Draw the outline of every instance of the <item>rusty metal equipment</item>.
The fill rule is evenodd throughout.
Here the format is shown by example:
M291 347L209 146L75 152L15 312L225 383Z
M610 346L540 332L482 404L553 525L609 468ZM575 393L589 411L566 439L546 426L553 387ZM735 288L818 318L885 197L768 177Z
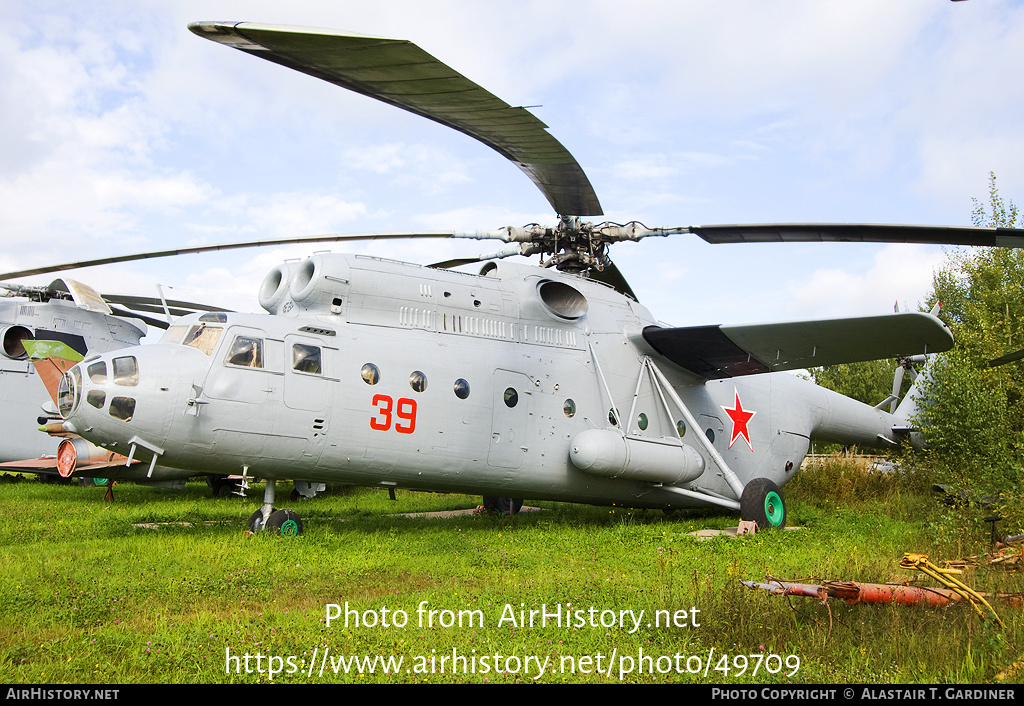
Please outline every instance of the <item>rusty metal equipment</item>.
M776 595L814 597L824 605L829 598L841 599L850 604L872 603L879 604L943 606L965 601L969 602L982 618L991 617L1001 626L1006 627L986 598L952 576L963 572L958 569L940 568L931 563L926 555L907 553L900 562L901 567L922 571L944 585L945 588L921 587L904 584L883 584L837 581L823 581L816 584L782 581L768 576L765 582L741 581L748 588L766 590ZM991 596L1011 605L1019 606L1023 603L1020 595L997 594ZM984 612L980 606L984 606L988 610Z

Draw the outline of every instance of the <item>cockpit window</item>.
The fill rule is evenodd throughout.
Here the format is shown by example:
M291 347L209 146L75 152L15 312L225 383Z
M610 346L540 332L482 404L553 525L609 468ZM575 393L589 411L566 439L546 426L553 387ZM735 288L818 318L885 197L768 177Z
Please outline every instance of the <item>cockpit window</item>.
M247 336L236 336L228 352L226 362L229 365L253 368L263 368L263 339Z
M113 372L113 380L116 385L133 386L138 384L139 375L137 362L135 357L131 356L114 358L112 362Z
M292 347L293 370L300 372L318 375L322 373L321 360L321 349L317 346L295 343Z
M62 377L58 387L58 408L60 413L63 418L67 419L77 406L79 399L81 389L82 377L80 366L76 365L67 373Z
M112 398L109 408L109 415L124 422L131 421L134 414L136 402L133 398L119 396Z
M99 361L88 366L87 371L90 379L93 383L100 384L105 384L107 381L107 367L105 361Z
M199 324L191 327L187 334L182 341L183 345L195 348L201 351L208 356L211 355L223 331L222 327L210 326Z
M168 328L160 338L160 343L180 344L189 327L182 325L173 325Z
M104 405L106 396L103 390L94 389L89 391L86 396L86 401L92 406L98 409L102 409L103 405Z

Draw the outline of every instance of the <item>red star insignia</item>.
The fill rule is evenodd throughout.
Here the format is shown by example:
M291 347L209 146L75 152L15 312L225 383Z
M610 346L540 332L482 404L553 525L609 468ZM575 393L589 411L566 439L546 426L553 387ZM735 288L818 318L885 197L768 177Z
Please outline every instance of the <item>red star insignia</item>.
M730 409L724 406L721 407L729 416L733 424L733 428L729 446L730 450L737 439L742 436L751 451L753 450L748 428L748 424L757 412L744 410L738 393L734 387L735 401L735 407Z

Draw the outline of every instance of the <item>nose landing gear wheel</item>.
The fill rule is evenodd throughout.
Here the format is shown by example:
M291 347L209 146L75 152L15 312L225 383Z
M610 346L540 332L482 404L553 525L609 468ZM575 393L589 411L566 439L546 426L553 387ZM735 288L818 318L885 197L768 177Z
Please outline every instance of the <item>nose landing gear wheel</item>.
M291 510L287 509L283 509L272 512L267 521L264 528L272 533L287 537L297 536L302 534L303 528L302 520L298 514Z
M754 520L760 529L776 529L785 527L786 517L785 505L779 488L774 482L766 478L754 478L744 488L740 499L741 511L741 519L747 521Z
M257 533L264 529L264 523L262 510L256 510L250 517L247 523L248 528L250 532Z
M289 537L301 535L303 531L303 524L300 516L292 510L286 509L274 509L264 524L262 510L256 510L248 521L248 527L251 532L256 533L263 531L282 536Z
M507 515L515 515L521 510L523 503L523 499L492 496L483 496L483 504L485 509L491 512Z

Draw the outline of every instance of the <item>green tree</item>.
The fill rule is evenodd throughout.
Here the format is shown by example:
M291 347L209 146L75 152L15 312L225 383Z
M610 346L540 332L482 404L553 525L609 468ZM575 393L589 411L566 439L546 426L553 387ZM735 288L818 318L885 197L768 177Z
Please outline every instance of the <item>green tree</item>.
M1012 201L1007 205L998 191L994 172L989 173L989 206L987 210L985 204L973 198L972 222L975 226L984 227L995 227L1018 228L1019 209Z
M885 400L891 394L897 361L890 359L824 366L809 369L816 384L835 391L864 403L874 406ZM909 387L910 376L904 376L904 388Z
M1000 512L1007 521L1003 529L1020 531L1024 524L1024 504L1016 491L1024 459L1024 362L991 368L988 362L1016 348L1024 348L1024 250L1010 248L975 248L950 251L946 265L935 274L928 306L941 301L943 314L956 340L956 348L933 362L930 369L930 380L923 390L928 403L922 406L918 420L927 442L926 456L938 479L966 496L1003 494ZM998 191L994 174L990 174L988 204L975 201L971 220L978 226L1015 227L1018 223L1018 207L1005 203ZM960 531L977 524L978 509L957 513L956 522Z

